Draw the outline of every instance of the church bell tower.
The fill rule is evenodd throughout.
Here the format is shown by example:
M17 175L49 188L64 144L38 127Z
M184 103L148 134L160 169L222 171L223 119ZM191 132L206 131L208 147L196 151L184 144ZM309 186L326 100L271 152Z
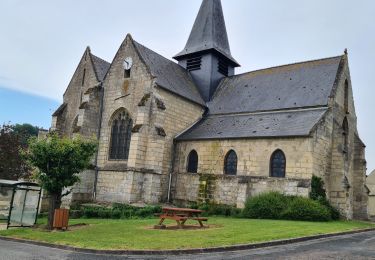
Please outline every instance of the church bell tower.
M184 49L174 57L179 63L179 65L188 70L198 87L203 98L206 102L210 101L221 79L225 77L232 76L235 72L235 68L240 66L238 62L232 57L229 44L224 17L221 2L220 0L203 0L203 1L188 40Z

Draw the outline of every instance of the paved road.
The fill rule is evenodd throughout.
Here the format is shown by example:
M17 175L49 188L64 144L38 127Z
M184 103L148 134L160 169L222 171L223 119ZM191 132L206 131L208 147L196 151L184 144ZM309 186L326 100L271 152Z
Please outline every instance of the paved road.
M50 248L0 240L0 260L63 260L67 259L72 260L107 260L112 259L116 260L133 259L180 259L191 260L200 259L204 260L229 259L273 259L310 260L317 259L321 260L326 259L375 259L375 231L365 233L318 240L268 248L233 252L217 253L181 256L177 257L169 256L112 256L85 254Z

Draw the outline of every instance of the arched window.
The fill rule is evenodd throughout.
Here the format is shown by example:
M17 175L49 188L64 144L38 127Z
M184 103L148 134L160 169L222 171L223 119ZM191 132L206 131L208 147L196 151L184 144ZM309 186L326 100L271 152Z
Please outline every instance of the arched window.
M345 117L342 125L343 137L343 152L346 153L348 152L348 148L349 142L348 144L349 136L349 130L348 121L346 117Z
M112 119L111 130L111 137L109 153L109 158L113 160L127 160L129 155L129 151L131 138L131 132L133 123L128 113L123 109L119 110L121 111L116 112Z
M197 173L198 167L198 155L196 151L194 150L193 150L189 153L188 157L187 172L192 173Z
M285 178L286 168L286 158L284 153L280 150L276 150L272 155L271 157L270 164L270 176L273 177L281 178Z
M345 84L344 97L344 109L346 114L350 113L349 112L349 85L348 80L345 80Z
M237 173L237 156L235 152L236 151L230 150L227 154L225 158L224 165L224 173L227 175L236 175Z

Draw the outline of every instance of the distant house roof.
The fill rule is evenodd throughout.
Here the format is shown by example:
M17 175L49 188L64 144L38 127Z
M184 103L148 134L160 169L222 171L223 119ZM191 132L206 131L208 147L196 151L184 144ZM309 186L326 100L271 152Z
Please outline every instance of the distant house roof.
M92 58L92 63L93 61L94 68L98 81L102 82L109 69L111 64L108 62L90 53Z
M52 117L55 117L61 115L64 111L67 106L66 102L65 104L64 102L52 115Z
M205 103L200 94L190 75L186 70L176 63L160 55L137 42L133 41L135 46L146 65L150 70L151 74L156 77L156 84L161 87L176 94L201 105L205 107Z
M278 67L255 71L226 78L222 81L212 99L208 104L210 114L218 114L235 113L276 110L291 108L322 106L326 106L335 82L342 56L287 65Z
M241 114L214 115L210 115L204 118L190 129L175 139L181 141L194 140L223 139L242 138L256 138L279 137L287 137L308 136L315 125L319 122L326 112L328 108L319 108L317 109L303 109L296 111L270 112Z

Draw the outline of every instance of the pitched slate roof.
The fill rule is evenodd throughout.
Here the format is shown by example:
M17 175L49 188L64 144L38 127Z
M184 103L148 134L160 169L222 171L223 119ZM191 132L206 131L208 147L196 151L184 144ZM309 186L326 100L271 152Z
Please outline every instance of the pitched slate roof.
M177 54L174 58L177 59L184 56L199 52L210 50L215 50L223 55L231 61L237 66L239 66L238 62L232 57L230 49L224 17L221 2L220 0L204 0L201 6L190 35L184 50Z
M308 136L314 127L324 115L328 108L328 101L334 87L339 70L342 65L343 56L293 64L256 71L230 77L223 79L213 97L212 101L208 103L208 113L194 126L176 138L176 140L194 140L240 138L288 137L293 136Z
M111 64L108 62L90 53L91 54L92 62L94 66L94 68L98 81L102 82L109 69Z
M180 141L195 140L224 139L241 138L255 138L308 136L310 132L325 114L327 110L326 108L321 108L319 109L306 109L298 111L270 112L263 113L245 114L211 115L205 118L199 122L190 129L175 139Z
M304 107L324 106L328 104L328 100L335 82L342 56L282 66L251 72L226 78L222 81L212 99L208 104L210 114L236 113L260 111L275 110Z
M200 94L189 73L183 68L176 63L160 55L137 42L133 40L134 46L135 46L146 65L150 70L151 74L156 77L156 84L161 87L178 95L201 105L205 107L205 103Z
M59 106L59 107L52 115L52 117L55 117L61 115L64 111L66 109L67 105L68 104L64 103L63 104Z

